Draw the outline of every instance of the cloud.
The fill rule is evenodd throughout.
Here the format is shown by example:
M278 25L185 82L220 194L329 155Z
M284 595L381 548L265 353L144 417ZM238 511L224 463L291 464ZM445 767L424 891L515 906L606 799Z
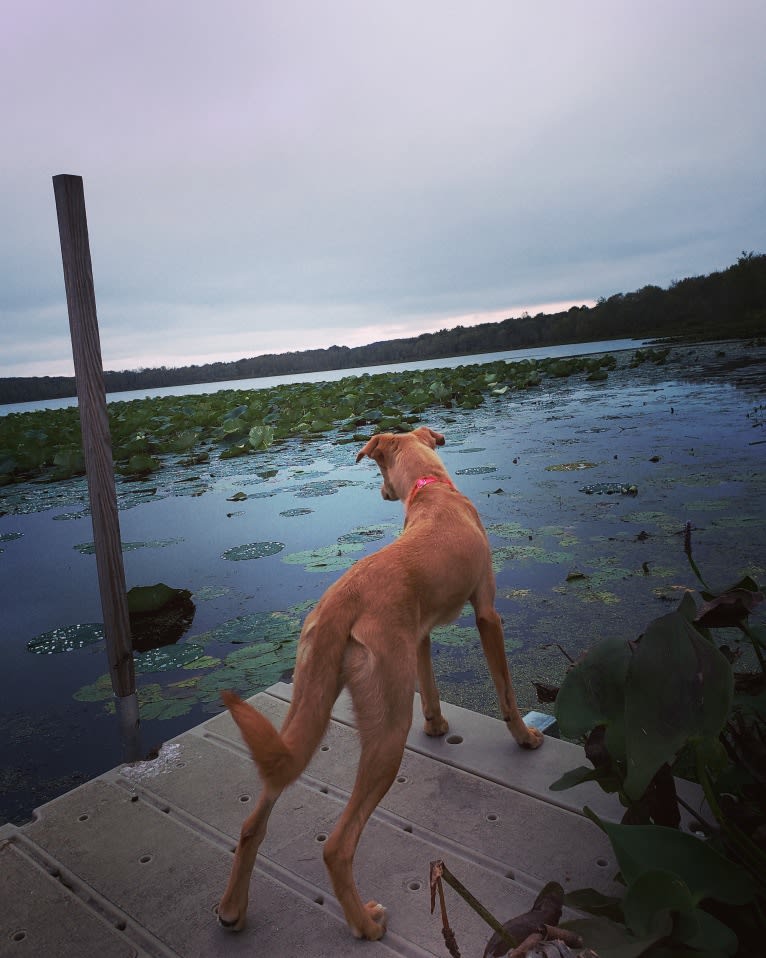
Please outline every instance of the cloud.
M179 366L191 355L254 355L256 341L273 351L356 340L362 329L395 335L467 315L513 310L515 304L583 300L725 267L744 249L763 250L766 197L764 175L766 62L761 52L766 10L758 0L727 5L711 0L523 4L484 0L470 6L431 1L370 5L348 0L261 2L104 4L93 0L13 0L0 43L0 87L4 92L4 177L0 189L0 376L67 364L63 284L50 176L63 171L83 175L105 363L122 369L144 357Z

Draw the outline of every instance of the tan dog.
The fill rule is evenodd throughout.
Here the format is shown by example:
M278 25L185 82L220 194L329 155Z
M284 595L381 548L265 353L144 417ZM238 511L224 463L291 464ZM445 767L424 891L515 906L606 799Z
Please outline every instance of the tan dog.
M494 606L495 581L487 536L473 504L455 488L434 449L445 442L442 435L423 426L409 434L376 434L356 456L373 458L383 475L382 494L386 500L403 500L406 514L404 530L397 540L357 563L327 590L305 621L298 647L291 704L279 734L266 718L232 693L222 695L260 771L264 786L257 809L244 822L229 882L218 909L220 923L237 931L244 926L252 870L271 810L283 789L303 772L324 735L335 700L344 686L350 688L362 749L351 799L324 847L324 858L337 899L355 936L375 940L385 934L386 910L374 901L363 905L352 876L353 859L364 825L393 782L399 768L412 719L412 704L417 674L427 735L439 736L447 731L433 674L430 651L430 630L457 619L467 600L472 603L483 648L496 687L503 718L518 745L534 749L543 742L541 732L524 724L516 703L505 654L502 622Z

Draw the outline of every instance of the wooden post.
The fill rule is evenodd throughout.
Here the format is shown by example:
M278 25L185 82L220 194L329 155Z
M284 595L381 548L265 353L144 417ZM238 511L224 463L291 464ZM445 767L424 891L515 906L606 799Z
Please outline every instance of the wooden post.
M138 729L139 721L131 637L114 477L111 440L109 428L82 177L64 174L53 177L79 408L97 567L109 667L126 760L138 758Z

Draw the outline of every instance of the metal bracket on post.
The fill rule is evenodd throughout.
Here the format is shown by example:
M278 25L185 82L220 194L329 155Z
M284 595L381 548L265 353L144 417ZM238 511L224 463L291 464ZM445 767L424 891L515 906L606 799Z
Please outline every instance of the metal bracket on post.
M131 637L108 418L82 177L63 173L53 178L71 337L98 576L111 681L116 697L124 759L130 761L140 757L139 720Z

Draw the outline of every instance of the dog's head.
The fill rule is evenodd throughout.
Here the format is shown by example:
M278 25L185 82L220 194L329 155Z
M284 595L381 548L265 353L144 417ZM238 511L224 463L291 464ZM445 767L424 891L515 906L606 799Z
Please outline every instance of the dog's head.
M427 427L420 427L410 433L397 434L383 433L373 436L358 454L356 458L357 463L367 456L375 461L379 468L383 479L381 493L384 499L394 501L405 498L410 490L411 479L409 474L412 469L402 468L420 452L422 458L439 463L437 456L422 455L426 450L433 451L438 446L444 445L445 439L443 435Z

